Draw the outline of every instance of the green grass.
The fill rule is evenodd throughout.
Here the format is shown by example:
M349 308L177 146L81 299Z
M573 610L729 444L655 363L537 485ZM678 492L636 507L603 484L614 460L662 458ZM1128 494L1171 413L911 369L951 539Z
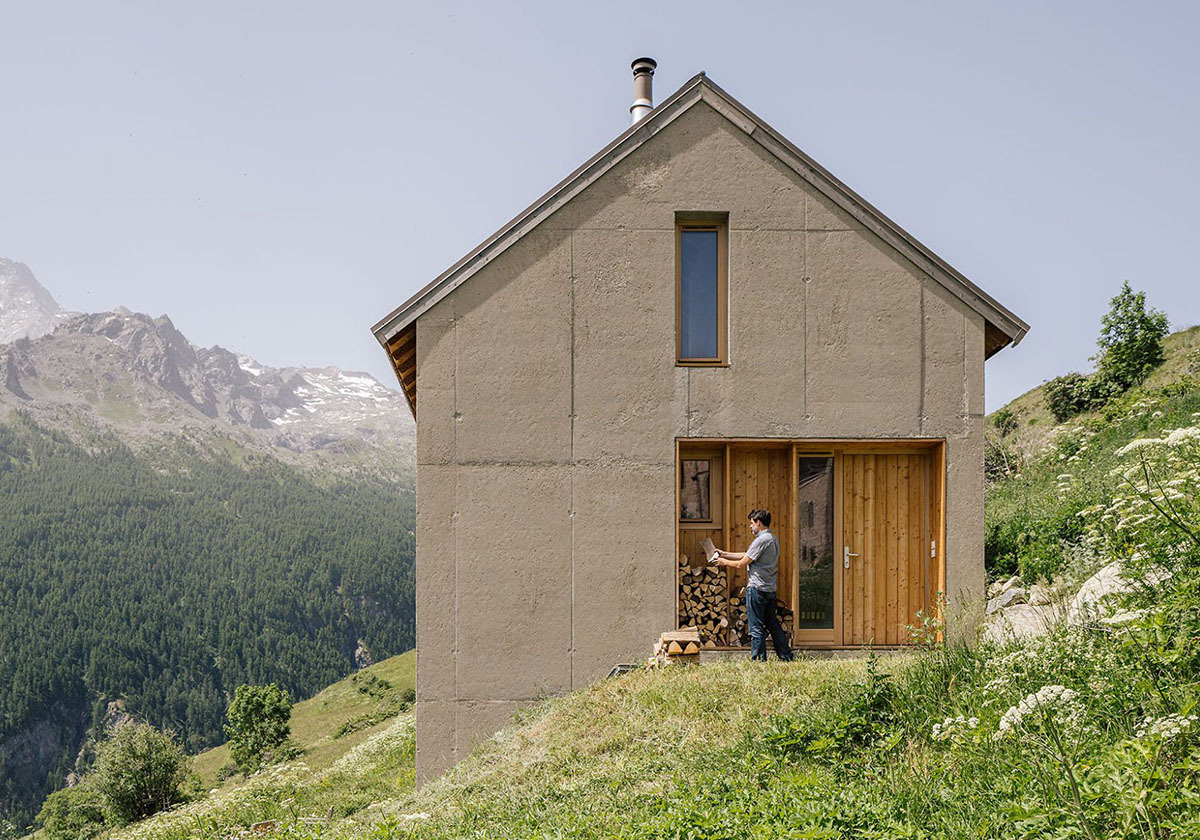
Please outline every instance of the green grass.
M1173 684L1152 690L1142 681L1141 652L1101 628L1075 626L1014 650L947 648L881 658L872 682L865 660L801 660L794 664L735 661L634 672L534 705L447 774L415 791L412 786L413 732L406 715L323 771L296 762L256 776L251 781L113 835L123 840L252 837L245 829L262 819L276 820L272 837L314 840L398 840L402 838L745 838L1080 838L1085 824L1104 837L1142 837L1143 811L1161 838L1191 837L1200 824L1196 737L1156 744L1135 733L1142 718L1187 711L1187 686L1200 672L1200 657L1172 658ZM997 739L1000 719L1023 697L1051 683L1072 688L1076 718L1046 722L1068 738L1068 764L1089 796L1080 808L1072 801L1064 769L1038 741L1046 732L1033 723L1014 737ZM933 724L958 715L979 719L951 740L933 738Z
M421 836L444 837L462 836L465 827L487 832L525 834L540 831L549 836L586 825L590 836L613 836L627 827L629 816L654 803L706 784L719 775L749 734L760 732L775 714L809 715L834 704L863 673L863 661L812 660L794 666L736 661L636 673L599 683L531 709L448 774L414 795L375 807L380 816L419 812L435 815L421 825Z
M776 714L811 716L838 705L864 670L863 660L815 660L792 666L732 661L692 668L677 667L658 672L640 671L534 705L447 775L414 792L411 716L406 714L339 740L329 737L344 722L364 713L360 691L347 679L294 709L296 739L311 746L301 760L252 777L248 782L233 780L205 799L118 832L113 837L170 840L187 837L219 838L264 819L279 819L282 837L389 836L396 826L414 827L423 836L467 836L467 825L506 836L586 825L594 837L622 832L630 813L701 783L709 773L720 773L752 734L760 732ZM412 653L374 667L388 680L411 674ZM199 757L198 767L210 775L227 757L221 747ZM402 816L416 812L437 815L431 820L405 821ZM363 744L356 753L342 748L349 743Z
M406 694L415 687L415 651L410 651L370 666L328 687L315 696L294 704L291 719L291 738L304 749L303 761L311 770L326 769L351 749L392 722L403 703ZM196 755L193 766L206 790L218 786L217 772L231 762L228 745L221 745ZM348 734L338 737L338 731L348 724L366 724ZM227 788L237 787L240 777L232 777L224 783ZM388 685L383 689L381 680Z

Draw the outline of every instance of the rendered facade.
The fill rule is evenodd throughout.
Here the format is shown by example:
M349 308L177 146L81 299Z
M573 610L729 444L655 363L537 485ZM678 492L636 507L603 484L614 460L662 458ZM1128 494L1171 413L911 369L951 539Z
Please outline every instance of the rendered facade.
M700 74L491 239L375 327L417 415L417 770L423 780L452 765L526 703L600 679L617 663L642 660L656 638L680 620L680 569L694 561L693 524L680 522L680 459L691 451L716 453L720 515L698 525L735 550L744 549L744 505L775 505L790 572L781 571L781 599L822 625L818 632L796 619L794 644L844 648L879 639L940 592L959 605L983 596L984 358L1024 336L1027 326L897 227ZM679 225L698 219L719 225L726 239L726 359L706 366L679 363ZM838 521L812 485L804 457L837 458ZM831 544L829 601L819 608L804 606L808 575ZM777 492L745 470L769 461ZM878 573L867 562L872 538L881 547ZM804 534L821 521L834 524L817 539ZM719 646L739 648L738 639L725 633Z

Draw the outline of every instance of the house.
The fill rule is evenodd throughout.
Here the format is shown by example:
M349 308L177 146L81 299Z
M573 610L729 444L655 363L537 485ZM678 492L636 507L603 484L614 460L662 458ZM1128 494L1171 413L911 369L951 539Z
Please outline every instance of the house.
M659 105L650 107L651 60L637 61L633 125L558 185L375 326L417 419L417 769L424 779L451 765L530 701L602 678L615 663L643 658L662 631L698 621L709 647L740 649L743 575L704 572L703 539L736 550L749 543L748 510L767 507L782 545L778 599L795 647L830 648L904 645L917 612L936 609L939 593L964 606L983 594L984 360L1025 335L1028 326L768 126L701 72Z

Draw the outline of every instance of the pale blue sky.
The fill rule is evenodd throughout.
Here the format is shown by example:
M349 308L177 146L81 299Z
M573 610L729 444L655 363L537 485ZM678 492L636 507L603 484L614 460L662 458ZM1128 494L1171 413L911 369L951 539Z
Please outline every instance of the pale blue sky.
M715 81L1034 327L1025 342L988 362L988 409L1055 374L1089 367L1100 316L1124 279L1141 289L1179 328L1199 321L1196 269L1200 52L1200 6L1193 3L946 2L613 4L12 2L0 0L0 255L26 262L66 308L93 311L120 305L170 317L195 343L236 348L269 364L340 365L395 382L368 328L623 130L633 92L629 61L644 54L657 58L656 101L703 68Z

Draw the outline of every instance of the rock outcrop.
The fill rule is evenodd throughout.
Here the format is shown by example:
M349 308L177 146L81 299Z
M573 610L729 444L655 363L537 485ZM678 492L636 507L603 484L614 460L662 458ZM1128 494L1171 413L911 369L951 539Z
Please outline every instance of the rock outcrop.
M1060 621L1077 622L1096 619L1108 622L1120 621L1133 615L1122 611L1116 603L1116 596L1130 591L1135 584L1124 576L1119 562L1112 562L1088 578L1073 595L1056 592L1053 588L1034 584L1027 591L1016 577L992 585L988 592L987 617L981 630L981 638L998 644L1011 639L1026 639L1042 635Z
M40 285L28 267L22 263L0 257L0 344L10 343L22 338L36 338L53 331L56 327L74 314L63 310L46 289Z

